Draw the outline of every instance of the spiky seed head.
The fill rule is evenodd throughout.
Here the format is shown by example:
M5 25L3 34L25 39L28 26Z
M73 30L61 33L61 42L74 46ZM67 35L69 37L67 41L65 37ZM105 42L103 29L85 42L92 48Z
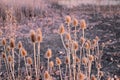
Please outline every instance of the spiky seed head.
M100 40L98 36L95 37L96 41L99 41Z
M85 43L85 48L88 49L90 49L90 46L88 42Z
M91 80L97 80L97 79L93 74L91 77Z
M52 69L54 67L54 63L55 62L51 61L50 60L49 65Z
M78 20L76 19L74 19L73 22L74 27L77 27L78 25Z
M21 56L23 57L27 56L27 52L23 47L21 50Z
M59 59L61 58L56 57L56 63L58 66L62 64L61 60Z
M35 43L36 41L36 34L34 30L31 30L30 33L30 37L32 42Z
M100 77L102 77L104 75L102 71L99 72Z
M3 38L2 41L2 45L5 46L6 44L6 38Z
M84 80L85 79L85 75L84 74L80 72L78 75L78 77L80 80Z
M48 49L46 53L46 58L51 58L52 56L52 50L50 49Z
M13 58L10 54L8 57L8 62L11 62L9 63L13 62Z
M3 51L2 53L2 58L5 59L6 57L6 55Z
M71 35L68 33L66 33L66 38L67 40L71 40Z
M68 59L68 55L65 60L66 64L69 64L70 62L69 57Z
M74 50L78 50L78 44L75 40L73 43L73 46Z
M70 16L66 16L66 23L69 24L71 23L71 17Z
M82 62L85 66L88 62L88 59L85 57L82 58Z
M75 59L76 57L76 63L79 63L80 61L80 60L76 55Z
M45 71L44 75L44 79L47 80L50 78L50 75L48 71Z
M94 61L94 56L93 55L89 55L89 57L88 57L90 62Z
M0 36L2 36L2 32L3 33L1 29L0 30Z
M88 46L89 44L89 50L91 47L91 41L89 40L87 40Z
M81 29L86 29L86 23L84 19L83 18L80 22L80 25Z
M38 42L42 42L43 40L42 36L42 32L40 28L38 28L37 31L37 40Z
M67 49L69 46L69 44L67 43L65 45Z
M7 51L10 52L10 46L7 46Z
M97 63L97 67L98 69L102 68L100 62L98 65Z
M107 77L107 80L111 80L111 77Z
M86 38L82 37L81 36L80 41L83 45L85 43L85 39Z
M18 49L21 49L22 47L22 42L20 40L18 43Z
M27 63L30 65L32 65L33 62L31 57L27 57Z
M61 24L59 28L59 34L62 34L60 35L64 34L65 30L63 24Z
M12 49L15 48L15 41L12 37L10 40L10 46Z

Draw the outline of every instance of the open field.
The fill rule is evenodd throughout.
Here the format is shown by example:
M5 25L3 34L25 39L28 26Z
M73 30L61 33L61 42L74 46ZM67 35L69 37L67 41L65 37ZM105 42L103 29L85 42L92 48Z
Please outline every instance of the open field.
M80 4L71 8L65 6L66 4L65 5L61 5L61 1L58 5L57 1L50 0L52 1L43 0L45 1L38 0L37 1L32 3L32 0L30 1L26 1L25 3L21 3L25 1L15 1L16 5L13 5L13 4L12 0L8 0L11 2L9 2L6 0L2 0L3 2L0 6L0 29L1 29L3 33L0 39L1 39L2 42L0 46L0 59L1 63L0 68L0 80L21 80L27 78L25 77L29 77L30 78L25 80L35 80L36 78L36 68L38 72L39 71L40 71L37 80L112 80L120 80L120 6L119 4L113 5L102 5L84 4ZM78 43L78 45L79 49L75 50L69 45L68 50L65 49L61 39L60 34L58 30L61 24L64 24L65 32L65 34L62 34L64 38L64 42L68 43L67 42L65 35L69 32L66 21L65 17L69 15L70 16L72 20L70 26L71 24L70 30L71 28L70 35L72 40L74 40L70 42L72 43L74 48L74 41ZM37 62L37 66L40 66L37 68L35 67L34 56L34 51L33 47L34 41L32 43L30 36L30 30L34 30L38 36L37 32L38 28L40 28L42 32L42 42L40 42L40 48L38 48L38 41L37 41L35 46L37 56L38 54L40 49L40 62ZM81 46L80 38L83 37L83 33L81 25L81 20L85 19L86 25L84 38L86 39L85 44L88 43L91 42L90 55L88 51L87 50L85 45L84 46L81 51ZM5 60L3 54L4 52L8 58L10 54L13 58L13 53L14 53L14 61L10 64L14 65L11 70L6 70ZM19 63L19 54L18 43L20 41L21 41L24 49L27 51L27 55L25 56L26 60L23 59L24 55L21 55ZM14 52L13 50L13 48L11 48L9 53L5 48L4 50L3 38L7 39L6 40L6 45L5 43L6 49L10 44L11 38L15 39L15 43ZM46 59L46 54L49 49L53 50L52 51L52 57L50 57L50 61L54 61L54 66L52 70L50 66L50 71L48 68L48 60L49 54ZM82 60L85 56L88 60L91 54L94 58L94 59L90 65L91 65L90 72L89 71L89 63L88 61L86 66ZM93 46L92 42L95 37L98 36L100 40L99 39L98 45L93 48L97 49L97 50L92 50ZM33 64L30 66L25 64L25 60L27 61L28 57L32 58ZM69 68L69 64L66 63L66 59L69 55L71 56L70 60L70 69ZM76 18L78 22L76 28L74 27L73 22L74 18ZM75 53L78 58L81 61L77 63L75 59L74 61L74 57ZM49 74L49 79L45 79L45 73L47 70ZM60 58L62 64L60 64L60 69L59 66L59 59L56 59L56 57ZM100 71L98 70L97 64L101 64ZM80 79L81 77L81 73L83 74L85 79ZM99 71L103 73L103 75L98 75ZM71 77L69 76L70 72L69 71L71 70L72 72ZM103 42L105 45L103 49L102 47ZM91 79L94 77L91 75L95 75L95 79ZM71 52L68 52L70 47ZM75 39L75 32L77 36ZM9 63L8 62L8 67L10 67ZM18 66L20 69L18 72ZM14 77L12 73L12 72L14 72ZM18 73L20 77L19 79L18 77ZM99 51L97 48L100 47ZM109 77L111 79L106 79ZM27 70L28 70L28 74L27 75ZM50 78L51 76L53 78L51 79ZM67 67L66 69L66 65L68 65ZM26 65L27 67L28 69L26 69ZM66 70L67 68L68 70L67 72ZM9 73L9 77L8 75L8 71ZM74 2L73 5L75 4ZM100 3L95 3L98 4ZM89 52L89 47L88 50ZM82 53L84 54L79 54ZM80 64L80 69L79 67ZM75 65L75 70L74 68Z

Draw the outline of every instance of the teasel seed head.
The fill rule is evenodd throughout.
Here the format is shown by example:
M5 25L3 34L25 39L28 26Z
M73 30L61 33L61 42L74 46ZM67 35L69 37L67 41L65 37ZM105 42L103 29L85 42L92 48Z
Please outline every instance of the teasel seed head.
M37 40L39 43L42 42L43 38L42 37L42 33L40 28L38 28L37 31Z
M88 46L89 44L89 50L91 48L91 44L90 40L87 40Z
M84 19L83 18L80 22L80 25L81 29L86 29L86 23Z
M71 23L71 17L70 16L66 16L66 23L69 24Z
M2 58L5 59L6 57L6 55L3 51L2 53Z
M48 71L45 71L44 75L44 79L47 80L50 78L50 75Z
M88 42L85 43L85 48L88 49L90 49L90 44L89 46Z
M21 49L22 47L22 42L20 40L18 43L18 49Z
M83 45L85 43L85 39L86 38L82 37L81 36L80 41Z
M97 67L98 69L102 68L100 62L98 65L97 63Z
M84 80L85 79L85 75L84 74L80 72L78 75L78 79L80 80Z
M68 59L68 55L65 60L66 64L69 64L70 62L69 57Z
M50 49L48 49L46 53L46 58L51 58L52 56L52 50Z
M15 48L15 41L12 37L10 40L10 46L12 49Z
M97 79L93 74L91 77L91 80L97 80Z
M94 56L93 55L89 55L89 57L88 57L90 62L94 61Z
M10 46L7 46L7 52L10 52Z
M30 33L30 37L32 42L35 43L36 41L36 34L34 30L31 30Z
M75 59L76 57L76 63L79 63L80 61L80 60L76 55Z
M69 44L67 43L65 45L67 49L69 46Z
M74 27L77 27L78 25L78 20L76 19L74 19L73 22Z
M21 56L23 57L27 56L27 52L23 47L21 50Z
M13 58L10 54L8 57L8 62L11 63L13 62Z
M2 45L5 46L6 44L6 38L3 38L2 41Z
M32 66L33 62L31 57L27 57L27 62L30 66L31 64Z
M101 77L104 75L102 71L100 71L99 74L100 78Z
M82 58L82 62L85 66L88 62L88 59L85 57Z
M58 66L62 64L61 60L59 59L61 58L56 57L56 63Z
M71 40L71 35L68 33L66 33L66 38L67 40Z
M73 46L74 50L78 50L78 44L75 40L73 43Z
M49 65L52 69L54 67L54 63L55 62L51 61L50 60Z
M100 40L98 36L95 37L95 38L97 42Z
M97 42L96 39L93 39L93 46L95 47Z
M107 77L107 80L111 80L111 77Z
M61 24L59 28L59 34L62 34L60 35L64 34L65 30L63 24Z

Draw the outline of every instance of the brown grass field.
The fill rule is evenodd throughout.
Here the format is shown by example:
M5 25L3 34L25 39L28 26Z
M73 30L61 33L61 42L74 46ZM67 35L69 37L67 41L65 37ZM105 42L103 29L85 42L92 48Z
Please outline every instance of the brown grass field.
M0 80L120 80L120 0L86 0L88 1L81 0L51 0L0 0Z

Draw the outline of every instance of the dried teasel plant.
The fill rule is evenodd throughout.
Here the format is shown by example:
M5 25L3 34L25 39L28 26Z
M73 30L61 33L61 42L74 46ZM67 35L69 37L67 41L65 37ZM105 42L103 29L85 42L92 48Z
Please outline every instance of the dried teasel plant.
M52 56L52 50L50 49L48 49L46 53L46 55L45 55L48 60L48 67L47 68L49 72L49 60Z
M20 69L20 60L21 56L20 55L22 47L22 42L20 40L18 43L19 54L18 59L18 77L20 80L20 73L19 75Z
M51 79L50 78L50 75L48 71L45 71L44 75L44 79L47 80Z
M54 66L54 62L52 61L50 61L49 64L50 70L50 74L53 70Z
M15 80L14 73L12 68L12 64L14 60L12 56L10 55L8 55L8 59L10 70L10 71L12 75L13 80Z
M62 77L61 67L60 66L62 63L60 58L56 57L56 64L58 65L60 72L60 80L63 80Z
M30 33L31 42L33 43L34 57L34 63L35 67L36 79L38 76L37 71L37 67L36 54L36 50L35 46L36 40L36 34L34 30L31 30Z
M40 72L40 62L41 64L40 59L40 44L43 40L41 28L38 28L37 31L37 38L38 48L37 61L38 74L38 77L41 77L39 76Z
M69 16L67 16L66 15L65 20L68 25L70 25L71 21L71 17Z
M83 39L85 36L84 31L86 28L86 23L84 19L83 18L80 22L80 26L82 30L83 35Z
M79 72L78 75L78 80L85 80L85 75L83 73Z
M15 41L12 37L10 40L10 47L12 50L13 64L12 62L13 67L12 65L13 70L13 74L14 74L14 64L15 60L14 51L15 45ZM13 76L14 76L15 75L13 75Z
M30 68L30 76L32 76L32 71L31 66L33 63L32 58L31 57L27 57L27 63Z
M28 77L28 72L26 60L27 52L23 47L21 50L21 55L24 59L25 65L27 75Z

